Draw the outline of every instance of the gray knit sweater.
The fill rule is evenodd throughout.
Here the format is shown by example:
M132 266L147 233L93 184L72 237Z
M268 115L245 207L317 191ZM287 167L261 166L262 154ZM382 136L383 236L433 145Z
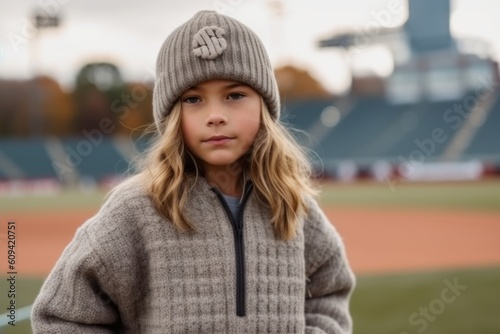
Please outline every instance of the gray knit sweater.
M308 198L309 214L302 219L298 236L290 241L276 240L270 223L271 211L260 203L250 181L246 190L238 219L231 218L219 191L201 176L189 196L186 214L196 226L198 233L191 235L180 233L158 214L136 178L127 179L106 201L97 214L80 226L43 285L32 310L32 333L83 333L130 333L155 334L180 333L352 333L352 323L349 311L349 300L354 284L354 277L347 261L341 239L313 198Z

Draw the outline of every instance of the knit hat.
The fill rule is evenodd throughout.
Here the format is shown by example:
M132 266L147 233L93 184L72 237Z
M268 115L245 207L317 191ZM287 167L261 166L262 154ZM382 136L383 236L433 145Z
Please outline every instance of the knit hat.
M157 128L162 133L165 126L162 122L170 112L175 102L184 91L201 82L213 79L223 79L239 81L251 86L263 96L271 115L275 120L279 119L280 109L279 93L271 64L263 44L256 34L249 28L233 18L218 13L214 11L200 11L170 34L162 45L158 55L156 67L156 81L153 94L153 113Z

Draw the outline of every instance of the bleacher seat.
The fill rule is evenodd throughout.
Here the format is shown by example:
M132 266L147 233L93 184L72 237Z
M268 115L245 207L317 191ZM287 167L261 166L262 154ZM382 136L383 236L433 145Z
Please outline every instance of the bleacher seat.
M45 178L56 178L57 176L55 171L52 165L52 161L48 154L44 145L44 141L36 138L22 138L10 139L0 139L0 152L8 158L28 179ZM6 177L5 173L2 177Z
M496 101L481 127L480 127L471 143L464 154L465 157L476 157L482 159L494 160L500 163L500 97L497 97Z

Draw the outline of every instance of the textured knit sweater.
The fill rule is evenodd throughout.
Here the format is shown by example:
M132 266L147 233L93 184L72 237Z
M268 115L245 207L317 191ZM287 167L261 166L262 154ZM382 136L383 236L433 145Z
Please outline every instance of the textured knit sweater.
M237 220L233 219L219 189L208 184L205 178L200 177L190 193L185 213L198 231L194 234L179 233L173 225L159 215L137 179L132 178L124 182L105 202L97 213L78 228L71 243L67 246L41 288L32 310L32 333L68 334L105 333L161 334L172 333L352 333L352 323L349 311L349 301L355 280L346 258L341 238L312 197L307 198L309 213L301 218L297 237L289 241L278 240L273 232L270 209L259 201L251 182L248 180Z

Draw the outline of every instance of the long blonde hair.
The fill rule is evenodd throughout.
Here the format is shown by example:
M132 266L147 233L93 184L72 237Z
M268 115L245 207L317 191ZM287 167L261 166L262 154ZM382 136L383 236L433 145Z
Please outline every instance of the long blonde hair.
M253 144L246 155L243 170L250 175L259 200L273 211L271 222L274 228L275 236L283 240L289 240L295 238L300 216L308 211L304 195L317 195L318 191L312 182L311 167L305 151L297 142L292 134L283 124L272 119L265 103L261 97L261 125ZM202 168L184 145L181 124L182 111L180 103L176 103L165 120L166 126L162 135L157 133L150 147L136 161L136 168L157 211L179 230L185 232L195 232L195 227L182 212L187 203L189 190L197 179L199 173L203 174ZM197 177L185 177L190 174Z

